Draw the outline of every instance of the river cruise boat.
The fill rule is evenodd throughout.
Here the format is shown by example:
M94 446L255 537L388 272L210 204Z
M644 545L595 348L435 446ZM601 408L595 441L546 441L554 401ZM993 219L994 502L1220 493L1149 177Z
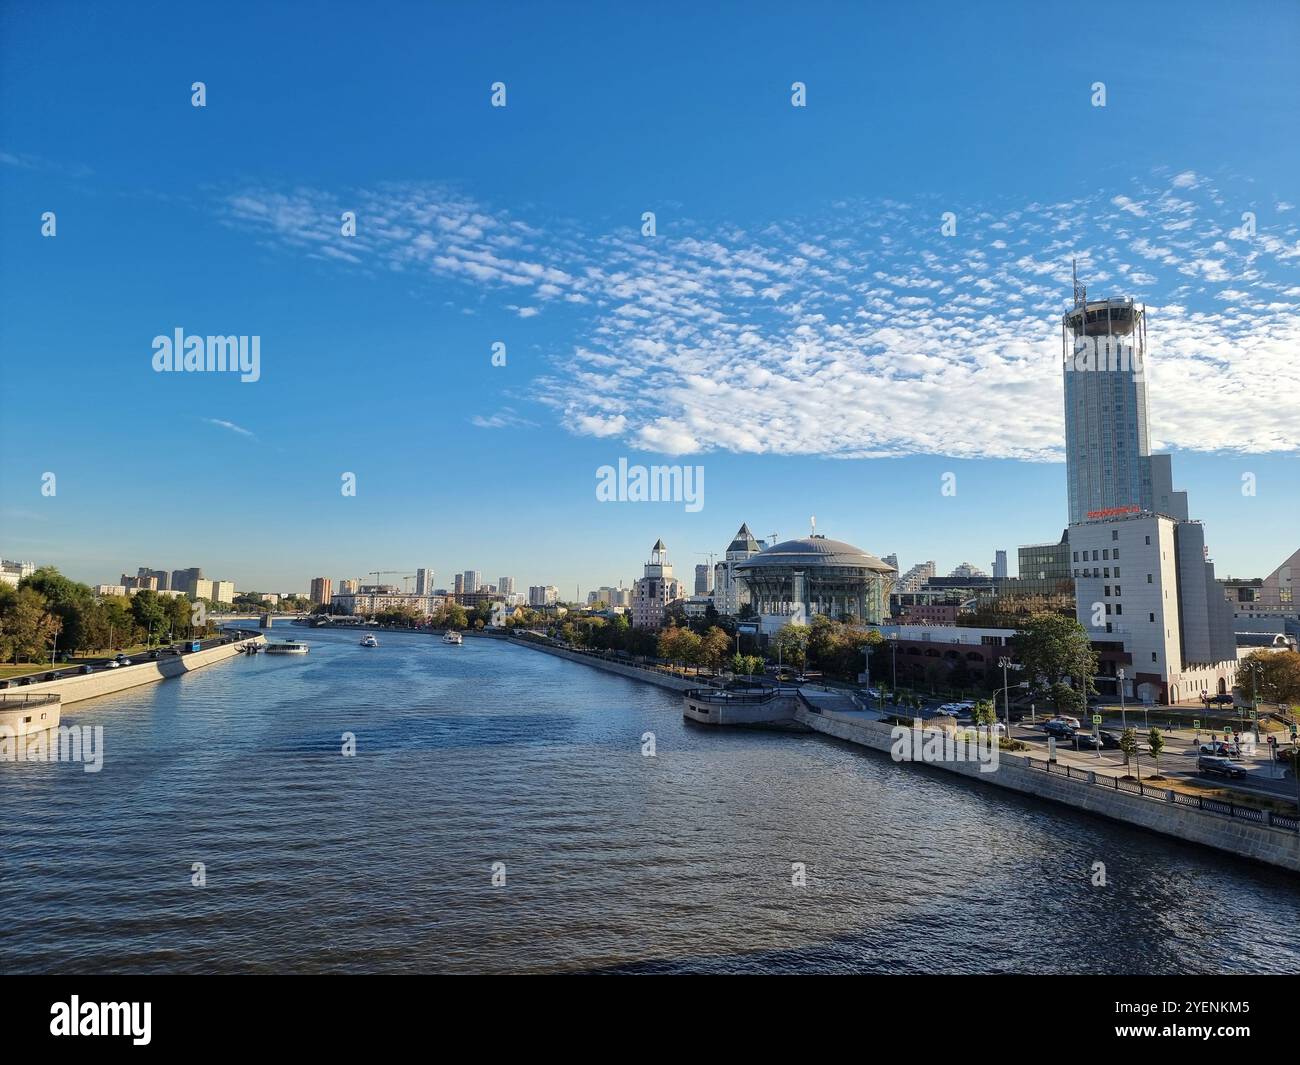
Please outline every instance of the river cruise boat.
M308 654L309 646L305 643L293 640L287 639L276 643L268 643L264 649L266 654Z
M463 636L458 632L447 630L441 639L444 644L459 645L463 643Z
M379 647L379 642L373 633L366 635L360 642L360 646L367 647Z

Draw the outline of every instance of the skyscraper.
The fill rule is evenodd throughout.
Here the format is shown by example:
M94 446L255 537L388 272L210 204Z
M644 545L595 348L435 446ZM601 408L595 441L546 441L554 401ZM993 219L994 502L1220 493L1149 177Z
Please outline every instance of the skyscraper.
M481 580L481 576L480 571L466 570L463 574L463 591L466 593L473 593L478 591Z
M1006 579L1008 575L1008 569L1007 552L1003 549L996 549L992 575L996 579Z
M1068 552L1076 593L1076 618L1105 651L1101 674L1095 679L1103 692L1125 694L1145 702L1176 703L1231 692L1237 674L1232 612L1216 580L1201 523L1189 520L1187 493L1174 490L1171 457L1149 453L1147 391L1143 372L1146 353L1146 313L1129 298L1089 300L1075 277L1073 307L1062 320L1069 528L1063 550Z
M310 599L315 604L329 604L332 597L332 580L327 577L314 577L310 583Z
M515 591L515 578L507 576L503 576L498 579L497 591L503 595L512 595Z
M415 590L415 594L420 595L428 595L432 594L435 576L434 570L430 568L417 568Z
M1137 306L1131 297L1090 299L1075 275L1073 307L1062 318L1062 357L1064 378L1065 436L1069 522L1073 524L1119 513L1145 512L1154 509L1149 442L1147 386L1144 371L1146 348L1145 308Z
M694 594L698 596L706 596L711 594L713 590L712 569L707 563L695 565L695 577Z

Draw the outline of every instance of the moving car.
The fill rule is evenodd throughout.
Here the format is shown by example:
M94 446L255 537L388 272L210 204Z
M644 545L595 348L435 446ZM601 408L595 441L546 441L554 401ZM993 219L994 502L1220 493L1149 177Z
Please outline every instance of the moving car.
M1247 771L1241 764L1225 757L1203 754L1198 757L1198 769L1202 774L1223 776L1231 778L1240 778L1246 776Z
M1121 737L1112 731L1100 730L1098 734L1102 747L1108 749L1119 749L1121 744Z
M1235 743L1227 743L1220 741L1211 741L1206 743L1202 743L1199 748L1199 754L1204 755L1234 758L1239 758L1241 754L1240 747Z
M1051 720L1061 721L1067 724L1072 728L1076 730L1082 728L1081 721L1076 717L1069 715L1058 715Z
M1075 732L1071 738L1077 745L1081 749L1098 749L1103 746L1102 742L1090 732L1080 730Z
M1043 731L1059 739L1066 738L1071 738L1075 733L1076 729L1064 720L1057 718L1053 718L1043 723L1042 727Z

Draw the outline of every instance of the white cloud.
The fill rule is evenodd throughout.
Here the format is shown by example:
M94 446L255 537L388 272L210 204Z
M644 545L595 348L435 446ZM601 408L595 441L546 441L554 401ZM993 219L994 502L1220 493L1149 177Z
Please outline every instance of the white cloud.
M419 273L468 301L500 297L496 307L523 316L538 313L520 294L551 303L550 327L570 342L529 392L572 432L671 454L717 449L855 457L918 454L1060 460L1062 443L1060 317L1069 302L1073 258L1091 295L1129 295L1148 303L1153 434L1167 446L1259 452L1296 450L1300 411L1298 233L1280 224L1252 240L1231 238L1240 216L1220 189L1189 171L1171 179L1180 196L1145 182L1054 204L950 205L971 222L961 241L939 235L933 203L840 203L813 217L787 219L761 228L674 226L674 235L642 240L633 228L595 235L567 225L549 231L437 187L394 186L336 198L309 191L246 190L225 200L226 220L268 242L349 269ZM508 408L472 421L483 429L534 425ZM342 209L357 210L357 237L340 238L334 221ZM1274 402L1257 402L1263 388Z
M202 420L207 423L241 435L256 439L255 434L251 431L227 420L212 418L203 418Z

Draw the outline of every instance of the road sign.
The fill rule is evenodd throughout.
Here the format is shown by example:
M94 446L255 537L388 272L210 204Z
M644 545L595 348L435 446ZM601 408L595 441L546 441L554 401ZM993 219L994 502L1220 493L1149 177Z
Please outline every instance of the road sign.
M1100 714L1093 714L1091 720L1094 725L1098 725L1102 722L1102 718Z
M1194 727L1194 730L1199 731L1201 727L1201 723L1199 719L1195 719L1193 723Z

